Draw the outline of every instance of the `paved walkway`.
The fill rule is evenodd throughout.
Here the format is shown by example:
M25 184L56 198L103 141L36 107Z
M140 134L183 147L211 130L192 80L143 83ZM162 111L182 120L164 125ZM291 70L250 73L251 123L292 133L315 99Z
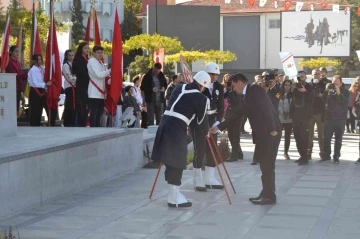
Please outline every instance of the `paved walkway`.
M257 196L261 189L260 172L259 167L250 165L253 149L250 137L241 138L246 160L226 164L231 174L237 193L233 194L229 186L232 203L230 206L223 191L210 190L206 193L194 192L192 185L192 170L185 171L181 190L193 203L193 207L186 209L168 209L166 202L166 185L162 173L152 201L147 198L156 172L152 169L143 169L73 195L68 195L13 217L0 221L0 227L17 226L21 239L70 239L74 238L89 239L136 239L140 238L155 239L205 239L209 238L248 239L360 239L360 165L355 165L354 161L358 158L358 137L346 134L344 138L341 160L339 166L332 163L319 164L316 158L311 161L310 165L299 167L292 161L299 157L292 141L290 156L294 159L290 161L283 160L283 144L281 144L276 169L276 180L278 204L270 206L254 206L248 200L249 196ZM315 150L314 156L319 153Z

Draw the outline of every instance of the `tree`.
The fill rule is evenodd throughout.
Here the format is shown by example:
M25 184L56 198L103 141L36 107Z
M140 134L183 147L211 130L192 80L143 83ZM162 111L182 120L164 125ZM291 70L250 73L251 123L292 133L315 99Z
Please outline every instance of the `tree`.
M11 0L10 4L9 5L9 9L14 10L19 9L20 8L20 4L18 0Z
M215 62L219 64L222 64L230 62L237 60L237 58L235 54L229 51L211 50L204 52L207 56L208 57L204 60L207 62Z
M171 38L166 36L162 36L158 34L149 35L147 34L139 34L141 35L134 36L129 39L125 41L124 46L125 44L124 51L125 53L129 53L129 51L134 50L141 49L147 51L148 51L149 57L149 65L150 67L153 63L153 59L152 54L156 51L162 49L160 48L164 48L165 52L174 53L176 53L184 49L181 43L178 39L179 38Z
M205 60L207 57L205 53L204 52L196 51L182 51L176 54L168 55L165 58L165 62L180 62L180 55L184 58L187 63L190 64L195 61L200 60Z
M128 12L129 11L134 11L134 13L140 13L142 10L142 1L140 0L124 0L124 11Z
M41 1L39 0L38 1L38 7L36 11L36 14L39 15L43 14L45 12L43 8L42 7Z
M123 42L127 40L131 37L142 33L142 24L141 20L136 17L136 14L141 12L141 0L125 0L124 3L124 18L121 24ZM124 69L128 67L131 62L135 60L135 56L138 55L142 55L142 50L131 50L133 51L129 51L127 55L125 55L123 59Z
M142 73L145 74L149 69L149 63L150 65L149 58L146 56L139 55L137 56L136 56L134 61L129 64L129 72L131 77L133 77L138 74Z
M129 72L131 77L133 77L141 73L145 74L146 73L147 73L149 69L150 61L149 57L140 55L136 56L134 61L130 63L129 68ZM173 70L175 67L176 66L172 63L165 63L163 67L164 71L164 74L170 77L173 75Z
M215 62L220 64L227 63L233 61L235 61L237 58L235 54L229 51L208 50L210 51L203 52L197 51L182 51L178 53L171 55L166 56L166 62L180 62L180 55L184 57L185 61L190 64L195 61L199 60L203 60L206 62Z
M301 60L299 63L300 66L305 67L312 69L323 67L336 67L340 65L340 61L335 59L321 58L311 58L307 60Z
M72 32L72 36L74 44L78 44L80 40L82 40L84 39L85 31L84 32L85 27L83 25L83 19L84 21L83 15L84 11L82 11L82 7L81 0L74 0L73 2L73 6L71 10L72 15L71 18L72 23L73 21Z
M13 6L9 8L10 22L12 30L11 34L15 39L18 37L20 29L23 28L23 41L24 51L21 53L25 56L24 61L25 66L30 66L30 60L28 56L30 55L31 42L32 16L32 11L30 11L21 6L21 3L18 8L14 8L15 0L12 2ZM37 11L37 21L40 34L40 38L42 42L42 49L45 54L45 47L49 28L50 24L50 18L45 13ZM4 32L5 25L5 21L6 13L0 11L0 32ZM57 31L61 32L69 28L60 23L57 23Z
M354 6L359 6L358 5L358 1L353 0L349 0L347 1L342 1L340 2L344 4L342 5L352 5L353 7L350 8L351 14L351 24L350 28L351 30L350 53L350 57L340 57L334 58L341 62L341 64L336 67L335 68L336 74L340 74L343 77L348 77L349 75L349 71L355 71L360 70L360 67L359 58L357 57L356 50L360 50L360 18L358 15L358 8Z

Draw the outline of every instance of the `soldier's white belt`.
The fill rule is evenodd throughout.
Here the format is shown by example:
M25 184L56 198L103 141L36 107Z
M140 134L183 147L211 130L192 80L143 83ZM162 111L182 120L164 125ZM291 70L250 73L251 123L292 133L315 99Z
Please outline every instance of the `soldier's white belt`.
M185 116L179 113L172 111L172 112L168 110L167 109L164 113L164 115L172 116L182 120L188 125L190 124L191 120L189 119Z
M217 113L217 110L208 110L207 113L207 115L211 115Z

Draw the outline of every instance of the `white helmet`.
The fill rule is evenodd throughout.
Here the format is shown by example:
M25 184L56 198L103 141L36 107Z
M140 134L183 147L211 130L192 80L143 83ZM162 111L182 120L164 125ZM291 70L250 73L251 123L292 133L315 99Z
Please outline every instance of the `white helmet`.
M199 83L201 85L207 88L211 85L211 80L210 76L207 72L203 71L200 71L193 77L195 81Z
M220 74L220 70L218 65L217 64L213 62L210 62L206 65L205 70L207 73L211 73L219 75Z

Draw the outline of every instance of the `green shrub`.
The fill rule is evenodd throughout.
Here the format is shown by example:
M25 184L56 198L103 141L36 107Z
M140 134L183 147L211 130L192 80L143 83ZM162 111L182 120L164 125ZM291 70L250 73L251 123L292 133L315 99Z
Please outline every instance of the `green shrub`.
M189 164L193 162L194 152L188 152L187 157L187 164Z

